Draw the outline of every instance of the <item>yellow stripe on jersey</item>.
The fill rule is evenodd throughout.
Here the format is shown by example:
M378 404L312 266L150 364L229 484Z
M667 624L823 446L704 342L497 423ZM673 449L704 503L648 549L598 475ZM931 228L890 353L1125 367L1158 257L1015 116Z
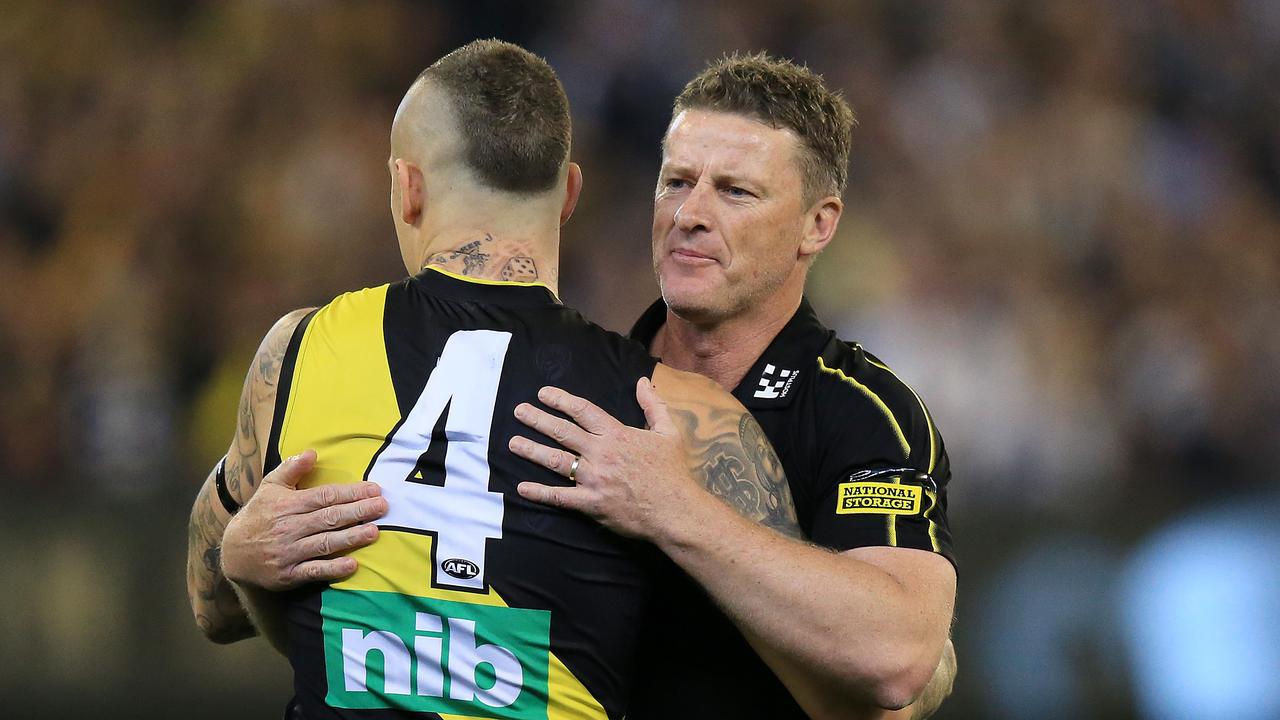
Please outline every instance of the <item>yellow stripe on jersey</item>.
M537 287L546 288L550 293L551 289L547 284L536 281L532 282L495 280L458 274L437 266L429 265L422 269L434 271L455 279L476 284L502 286ZM555 298L555 292L551 293Z
M551 660L548 679L550 697L555 699L548 707L548 720L577 720L584 718L591 720L607 720L607 714L602 706L586 689L555 654L551 653Z
M911 447L898 421L886 403L875 393L869 388L846 374L838 368L833 369L826 366L824 360L819 355L818 360L819 369L823 372L833 375L857 389L861 392L877 406L888 422L900 445L904 454L904 459L909 459L911 452Z
M935 493L925 489L925 493L931 502L929 508L924 511L923 516L928 521L928 534L933 552L941 552L940 544L937 537L937 528L936 524L928 515L934 510L937 505L937 498Z
M390 432L401 419L388 362L382 324L388 285L341 295L313 316L300 343L279 438L279 455L284 458L313 447L319 456L314 470L300 483L300 487L361 482L369 465ZM350 553L359 563L356 574L330 587L341 590L387 592L479 605L505 607L509 605L492 589L486 594L431 587L430 566L433 537L419 533L383 530L375 544ZM547 720L607 719L605 709L554 653L548 653ZM483 281L492 284L531 285L527 283ZM462 720L465 716L441 715Z
M934 437L934 427L928 410L920 397L911 386L901 380L892 369L883 364L873 360L867 357L869 363L888 372L912 393L921 407L925 417L929 434L930 449L929 462L927 473L932 474L935 468L937 457L937 452L936 443Z
M359 564L356 574L330 585L337 589L364 591L393 592L420 597L431 597L447 601L507 607L506 603L491 590L488 594L431 587L430 563L423 558L431 558L433 539L429 534L382 529L375 544L349 553Z
M886 517L888 532L889 547L898 547L896 524L897 514L890 514ZM894 485L901 485L901 479L899 476L895 476L891 479Z

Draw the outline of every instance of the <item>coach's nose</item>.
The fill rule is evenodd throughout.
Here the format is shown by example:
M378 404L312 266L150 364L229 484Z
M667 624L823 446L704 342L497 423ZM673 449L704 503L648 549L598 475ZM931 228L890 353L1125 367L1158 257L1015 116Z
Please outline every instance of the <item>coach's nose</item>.
M713 198L715 190L710 183L703 181L697 183L690 191L675 213L674 219L676 227L683 232L690 233L709 230L711 223L710 203Z

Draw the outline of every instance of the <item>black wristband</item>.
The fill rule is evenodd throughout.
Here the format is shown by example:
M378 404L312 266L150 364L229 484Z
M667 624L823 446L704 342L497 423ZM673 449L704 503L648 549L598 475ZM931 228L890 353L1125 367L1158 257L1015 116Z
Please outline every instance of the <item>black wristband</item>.
M234 515L242 506L233 498L228 489L226 483L226 474L225 470L226 456L224 456L218 463L215 469L215 484L216 492L221 503L228 513Z

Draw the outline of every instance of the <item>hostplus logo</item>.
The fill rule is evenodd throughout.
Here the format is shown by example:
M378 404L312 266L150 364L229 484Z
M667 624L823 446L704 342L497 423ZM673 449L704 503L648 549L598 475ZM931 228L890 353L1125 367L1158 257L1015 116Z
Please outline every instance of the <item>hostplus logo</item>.
M786 396L795 380L799 374L798 370L777 369L773 364L767 364L759 381L759 387L754 394L754 398L767 399L774 399ZM773 378L775 374L777 379Z
M323 628L328 686L326 701L331 706L358 709L390 709L524 720L547 717L547 698L550 620L548 611L471 604L408 596L395 593L329 589L323 594Z

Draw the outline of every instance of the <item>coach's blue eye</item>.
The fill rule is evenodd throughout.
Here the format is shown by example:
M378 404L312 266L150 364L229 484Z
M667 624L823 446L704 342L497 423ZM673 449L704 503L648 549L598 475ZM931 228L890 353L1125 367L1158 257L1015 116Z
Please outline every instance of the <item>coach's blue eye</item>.
M675 178L666 180L666 188L676 190L682 189L687 186L686 180Z
M750 197L751 193L740 187L734 186L727 187L727 192L731 197L740 198Z

